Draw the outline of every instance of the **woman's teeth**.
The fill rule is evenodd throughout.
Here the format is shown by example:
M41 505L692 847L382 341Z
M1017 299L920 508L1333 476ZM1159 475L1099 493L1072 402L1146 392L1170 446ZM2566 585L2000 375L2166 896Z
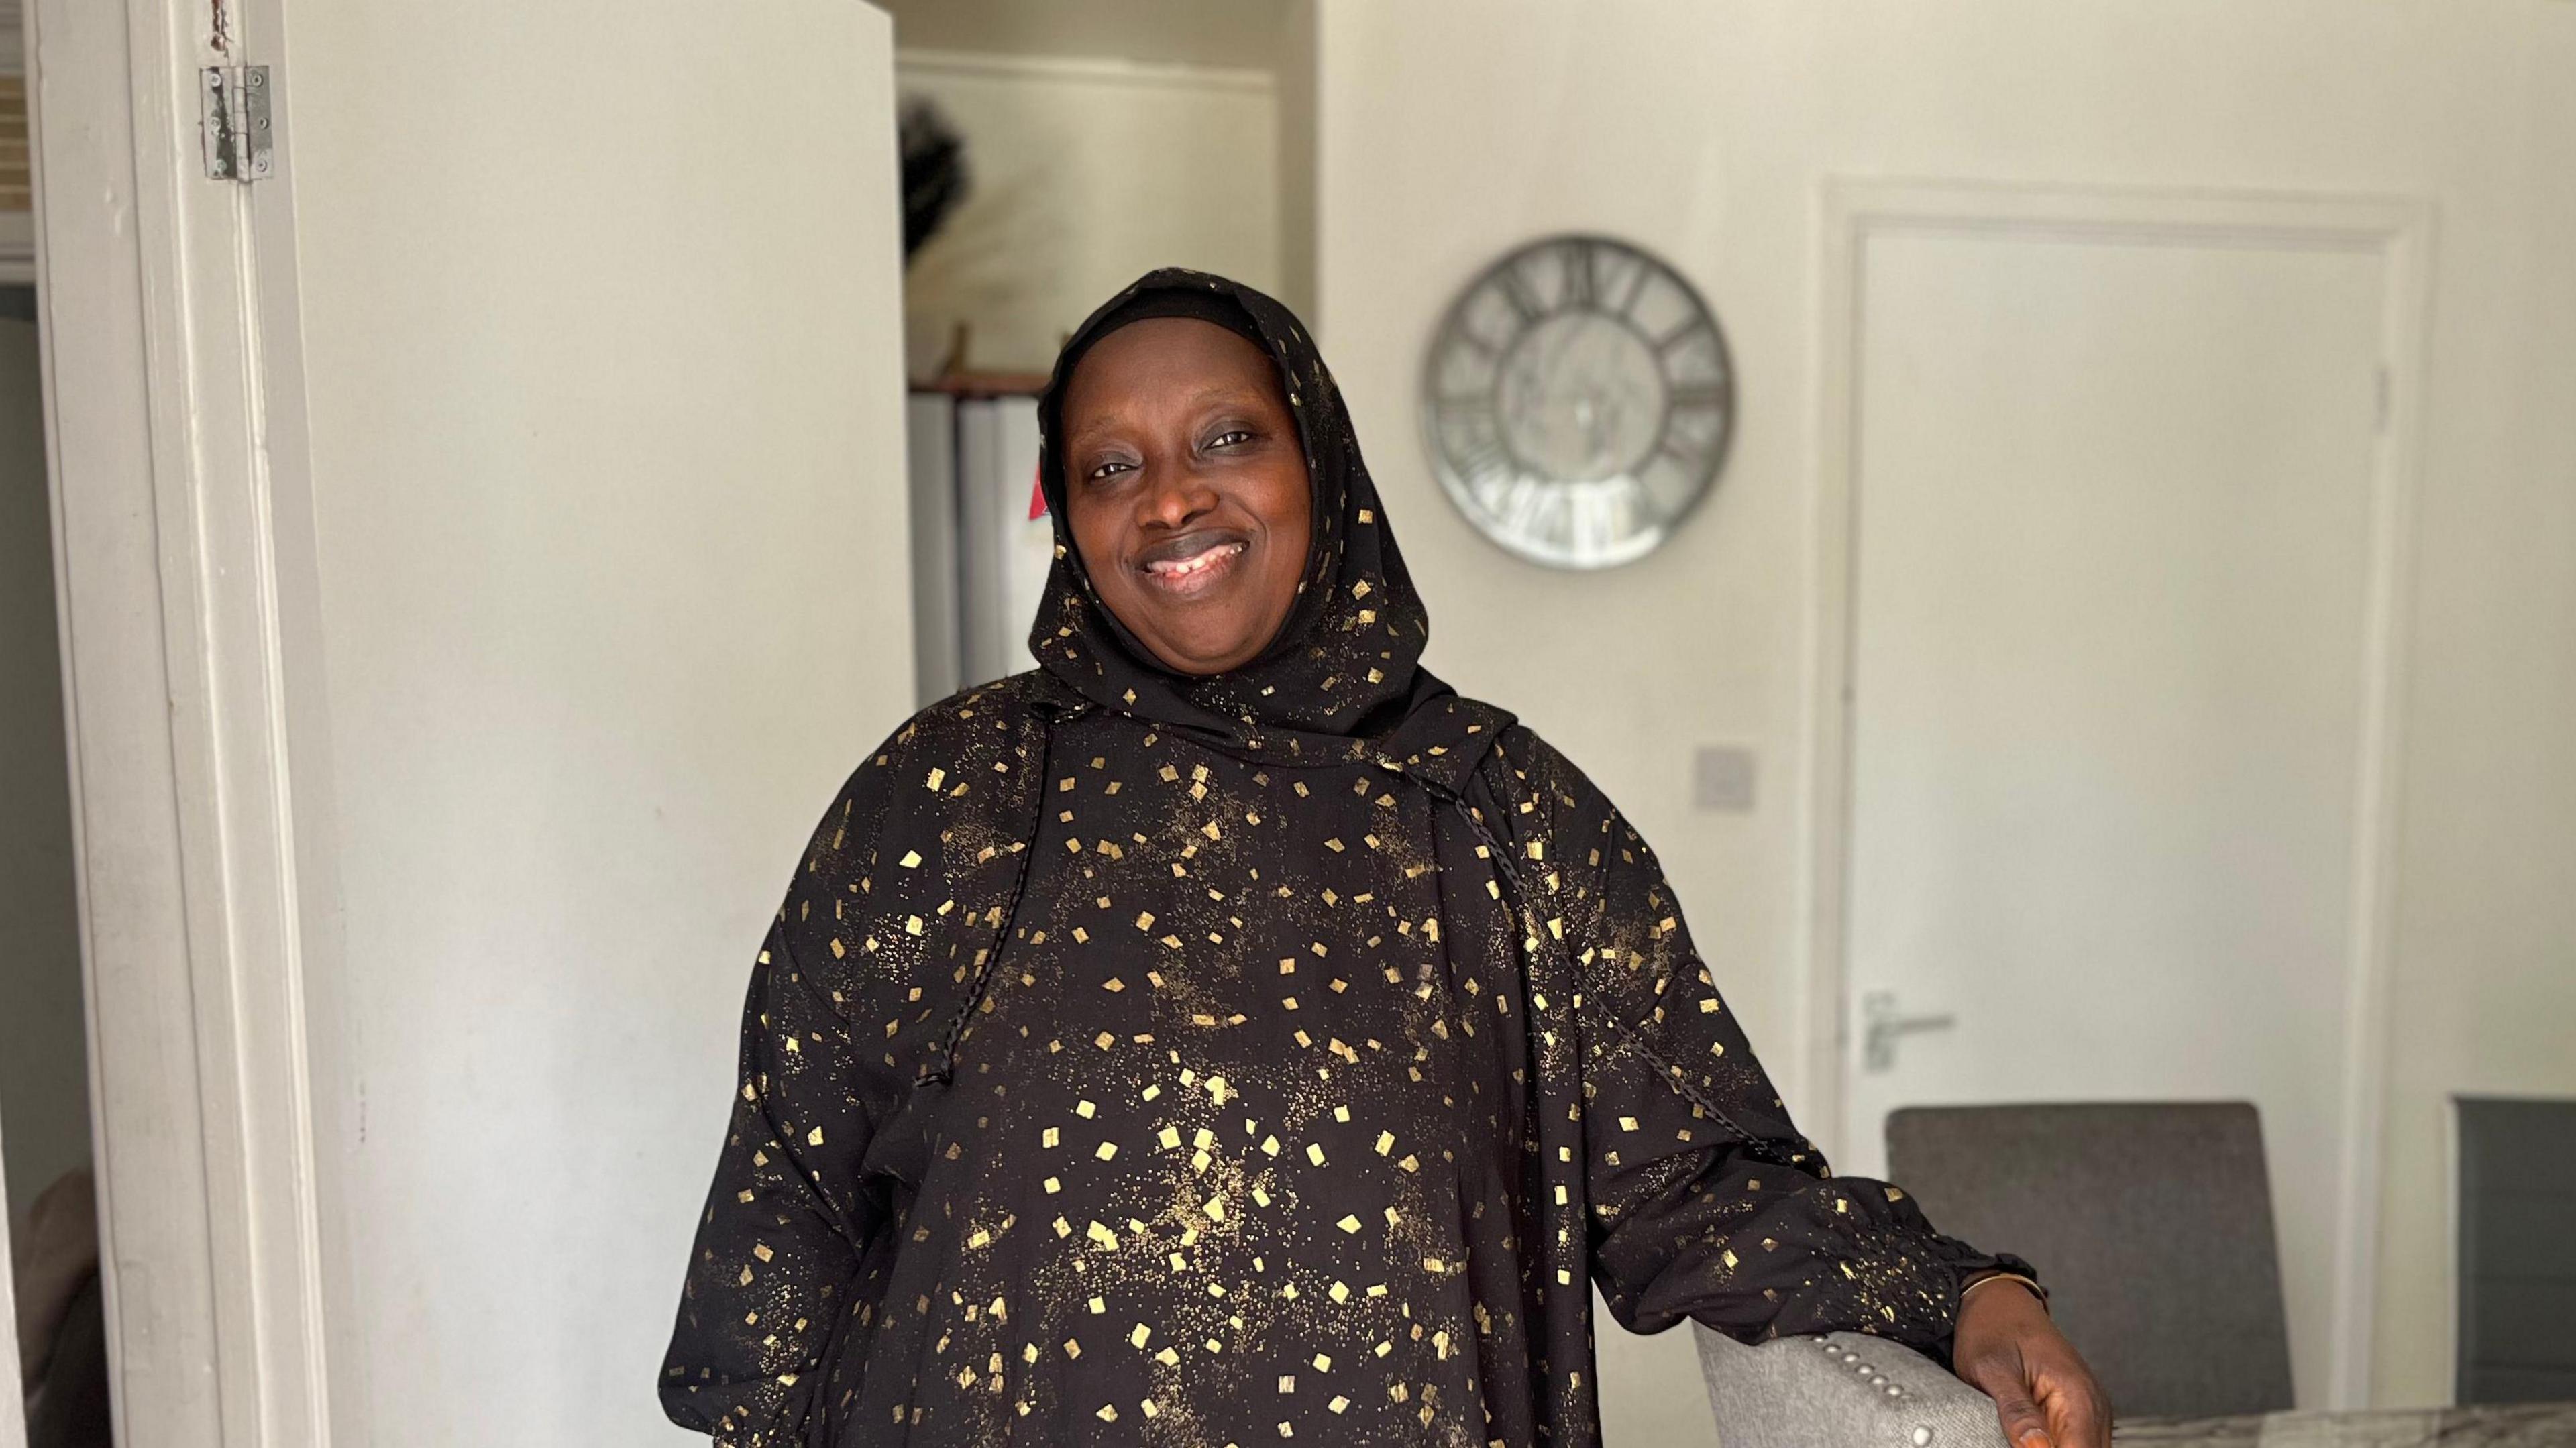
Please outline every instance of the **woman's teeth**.
M1186 577L1201 571L1222 559L1231 557L1245 550L1249 544L1237 542L1217 546L1185 559L1168 561L1157 561L1147 565L1150 572L1167 579Z

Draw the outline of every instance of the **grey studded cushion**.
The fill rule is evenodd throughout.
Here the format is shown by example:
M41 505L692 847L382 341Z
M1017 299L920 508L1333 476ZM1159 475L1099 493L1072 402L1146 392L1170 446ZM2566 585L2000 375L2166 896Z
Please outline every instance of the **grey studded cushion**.
M1693 1323L1722 1448L2007 1448L1993 1401L1933 1360L1891 1341L1855 1334L1792 1337L1750 1347Z

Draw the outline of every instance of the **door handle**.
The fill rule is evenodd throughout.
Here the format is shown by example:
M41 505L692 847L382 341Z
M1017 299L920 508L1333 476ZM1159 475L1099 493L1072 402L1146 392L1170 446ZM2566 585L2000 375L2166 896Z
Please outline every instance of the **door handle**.
M1872 991L1864 994L1862 1002L1863 1043L1863 1066L1868 1073L1885 1073L1895 1066L1897 1041L1902 1036L1928 1031L1953 1029L1957 1023L1955 1013L1909 1016L1901 1014L1894 991Z

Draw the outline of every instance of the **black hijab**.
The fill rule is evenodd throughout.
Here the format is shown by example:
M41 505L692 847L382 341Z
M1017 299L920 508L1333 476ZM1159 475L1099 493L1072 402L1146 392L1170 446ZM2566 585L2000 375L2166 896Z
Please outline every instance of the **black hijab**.
M1362 457L1342 398L1307 331L1284 306L1256 289L1210 274L1168 267L1146 274L1101 307L1066 341L1040 403L1041 479L1056 536L1055 563L1029 640L1046 672L1098 706L1189 732L1214 747L1245 757L1321 763L1384 758L1460 771L1495 733L1500 711L1460 707L1455 692L1419 665L1430 627ZM1307 461L1312 501L1311 541L1296 603L1273 640L1252 662L1221 675L1191 677L1166 668L1102 603L1072 537L1067 514L1062 405L1076 366L1098 340L1136 320L1186 316L1222 325L1259 345L1274 364Z

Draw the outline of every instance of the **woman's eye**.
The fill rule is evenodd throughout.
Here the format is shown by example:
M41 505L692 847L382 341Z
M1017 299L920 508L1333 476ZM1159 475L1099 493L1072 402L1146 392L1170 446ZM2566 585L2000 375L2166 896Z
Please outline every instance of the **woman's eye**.
M1133 465L1126 462L1113 460L1096 465L1085 474L1086 480L1096 481L1122 471L1132 470Z
M1244 429L1228 429L1209 441L1209 447L1221 447L1234 445L1252 440L1254 434Z

